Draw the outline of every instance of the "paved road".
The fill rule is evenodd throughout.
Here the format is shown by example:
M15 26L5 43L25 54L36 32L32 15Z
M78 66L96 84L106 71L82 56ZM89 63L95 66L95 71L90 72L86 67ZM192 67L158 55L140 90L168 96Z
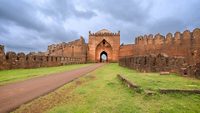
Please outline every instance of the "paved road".
M21 105L38 97L46 94L54 90L75 79L92 71L104 65L104 64L100 63L102 64L94 64L90 66L85 67L78 69L57 74L52 74L48 76L40 77L31 79L21 82L11 84L3 86L0 87L0 113L6 113L11 111L15 109Z

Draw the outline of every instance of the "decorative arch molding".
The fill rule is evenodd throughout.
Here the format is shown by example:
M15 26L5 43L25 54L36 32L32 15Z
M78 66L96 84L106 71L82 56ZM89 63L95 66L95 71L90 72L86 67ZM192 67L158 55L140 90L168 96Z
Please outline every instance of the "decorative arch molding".
M112 61L112 57L113 49L111 45L107 40L103 39L96 47L95 52L96 50L95 57L95 61L97 62L101 62L101 57L100 59L101 55L101 54L103 51L107 53L107 60L108 62Z

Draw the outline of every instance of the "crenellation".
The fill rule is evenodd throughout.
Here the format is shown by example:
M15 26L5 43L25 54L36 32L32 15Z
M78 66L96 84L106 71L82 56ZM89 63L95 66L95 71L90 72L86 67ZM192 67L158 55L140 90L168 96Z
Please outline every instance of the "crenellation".
M2 45L0 45L0 62L1 66L0 64L0 70L5 69L5 62L6 64L5 59L5 55L4 46Z
M193 35L194 42L193 40L194 45L199 47L200 45L199 41L200 43L200 29L199 28L195 28L197 29L194 29L192 35L193 33L192 37Z
M26 67L26 55L23 53L18 53L17 56L17 68L21 68L19 67L24 68Z
M138 44L138 37L136 37L135 40L135 44Z
M174 33L174 36L172 33L168 33L165 37L159 34L156 34L153 38L153 35L149 35L139 36L135 38L135 44L133 44L132 55L128 54L128 52L125 52L120 49L124 55L123 56L125 57L120 57L119 61L120 65L136 69L143 72L149 71L153 72L166 71L183 74L199 76L197 70L200 70L200 67L198 67L200 64L200 29L198 28L193 30L193 32L186 30L182 33L178 32ZM182 70L182 69L186 69L187 70ZM130 56L128 57L125 56Z
M5 55L4 46L2 45L0 45L0 57L6 56Z
M15 52L10 51L6 53L6 57L7 67L9 69L15 69L17 65L16 63L17 59L17 56Z
M20 53L8 52L5 54L4 50L4 46L0 45L0 63L3 65L0 65L0 70L5 69L28 68L34 68L43 67L56 66L68 64L72 64L90 62L102 62L101 54L103 54L107 56L106 62L117 62L121 65L136 69L143 72L150 72L168 71L178 73L180 72L181 68L188 69L185 71L189 74L196 74L193 69L197 70L200 62L200 29L198 28L191 32L188 30L184 31L183 33L177 32L173 34L169 33L165 36L159 34L153 35L151 34L147 35L139 36L135 38L135 44L120 44L120 31L114 33L108 30L104 29L97 32L93 33L89 30L89 41L87 44L81 35L79 39L69 42L64 42L56 44L49 45L47 52L32 52L26 55L24 53Z
M148 36L146 35L144 35L143 40L144 45L147 45L148 43Z
M194 45L194 41L193 34L195 33L191 33L191 32L187 30L182 33L178 32L177 31L174 35L174 38L173 35L170 33L168 33L165 37L159 34L156 34L153 38L153 35L148 35L150 36L144 35L144 39L143 36L138 36L135 40L135 44L137 47L135 48L139 49L140 52L134 52L142 55L142 54L157 53L155 54L162 52L169 54L171 56L188 56L191 50L190 49L191 47L194 48L193 45Z
M164 44L164 38L165 40L164 36L160 35L161 34L156 34L154 37L154 44L156 45L160 45Z
M143 44L143 36L139 36L138 39L138 43L139 45Z
M147 38L147 43L148 45L152 45L154 42L153 35L151 34L149 34Z
M181 43L181 33L180 32L176 32L174 35L174 44L176 45L180 45Z
M190 46L192 42L191 43L192 39L192 36L189 30L187 30L183 32L182 37L182 38L181 42L182 40L181 44L183 44L185 46Z
M15 54L17 53L10 51L6 53L5 58L6 59L1 58L0 61L1 61L0 70L11 69L28 68L37 68L41 67L58 66L67 64L78 63L85 63L85 59L84 61L83 58L76 58L78 57L70 58L74 61L72 62L67 59L63 60L60 59L63 57L59 56L47 56L43 54L38 54L34 52L30 52L30 53L26 55L23 53L19 53ZM65 62L64 64L62 63Z
M168 33L166 36L165 40L165 44L168 45L172 45L173 43L173 38L172 33Z
M100 31L95 33L91 33L91 31L89 31L89 36L120 36L120 31L119 31L115 33L109 32L105 32L104 30L106 29L103 29L100 33Z
M0 63L3 63L4 58L5 60L5 55L4 46L2 45L0 45Z

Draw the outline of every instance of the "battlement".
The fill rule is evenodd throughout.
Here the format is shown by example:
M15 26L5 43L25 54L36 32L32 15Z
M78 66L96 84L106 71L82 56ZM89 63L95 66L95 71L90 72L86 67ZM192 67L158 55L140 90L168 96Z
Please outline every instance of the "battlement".
M110 31L106 29L103 29L95 33L91 33L91 31L89 31L89 36L120 36L120 31L116 32L118 33L113 33Z
M85 58L79 57L72 57L54 56L46 56L48 55L33 52L26 54L22 52L20 53L16 53L12 51L9 51L5 54L1 54L0 57L0 70L11 69L28 68L48 67L54 66L58 66L67 64L71 64L86 63ZM3 48L2 44L0 50L3 50ZM4 53L4 51L1 51L1 53Z
M135 43L136 45L140 44L143 45L153 44L158 45L167 44L176 45L174 44L178 45L186 43L188 43L192 44L199 40L200 36L199 38L200 33L199 35L200 29L198 28L194 29L191 33L189 30L185 30L183 33L179 32L174 33L174 35L171 33L169 33L165 36L163 36L159 34L156 34L154 37L151 33L150 35L139 36L135 38Z
M53 44L48 46L48 53L51 53L56 51L61 50L67 47L78 46L82 46L86 44L84 39L81 35L80 39L79 39L69 42L66 43L64 42L57 44Z
M0 45L0 49L4 49L4 46L2 45Z
M5 55L4 50L4 46L2 45L0 45L0 57L4 55Z
M170 57L184 57L186 62L190 65L194 65L198 63L200 63L200 29L198 28L197 28L192 31L186 30L183 32L177 32L173 34L171 33L166 34L166 36L164 36L160 34L152 35L152 34L141 36L137 36L139 37L135 38L135 45L134 43L132 47L131 45L128 49L125 47L120 48L120 54L122 57L135 56L147 56L153 54L155 54L156 55L161 53L164 54L168 55Z

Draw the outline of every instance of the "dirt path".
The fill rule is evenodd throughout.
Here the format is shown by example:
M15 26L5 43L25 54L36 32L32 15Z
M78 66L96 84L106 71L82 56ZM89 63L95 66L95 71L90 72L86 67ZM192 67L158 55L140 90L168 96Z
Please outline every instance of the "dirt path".
M41 77L30 79L25 81L7 85L3 86L0 87L0 113L4 113L9 112L15 109L21 105L38 97L46 94L54 90L59 87L60 87L69 82L75 79L92 71L105 64L100 63L102 64L96 64L78 69L61 73L57 74L52 74L48 76Z

